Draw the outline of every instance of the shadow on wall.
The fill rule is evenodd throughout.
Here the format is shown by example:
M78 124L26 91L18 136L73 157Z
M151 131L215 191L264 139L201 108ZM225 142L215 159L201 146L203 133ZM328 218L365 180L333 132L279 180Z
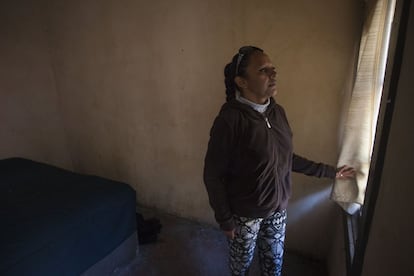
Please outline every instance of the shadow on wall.
M295 201L290 203L289 208L288 219L290 226L295 224L304 218L309 217L315 210L320 208L320 205L325 205L326 200L328 199L331 191L331 186L329 186L324 189L308 195Z
M328 250L331 246L331 242L333 237L333 223L338 215L339 207L335 209L335 203L329 199L332 186L328 185L327 187L324 186L309 194L291 201L288 210L288 215L286 247L293 252L299 252L303 255L311 256L315 259L324 261L329 253Z

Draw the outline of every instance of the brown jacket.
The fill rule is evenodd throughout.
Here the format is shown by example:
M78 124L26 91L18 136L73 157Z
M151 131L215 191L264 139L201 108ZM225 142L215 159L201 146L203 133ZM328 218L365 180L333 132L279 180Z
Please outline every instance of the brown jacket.
M259 218L266 217L276 210L286 209L291 192L291 170L313 176L335 178L335 167L308 160L293 153L292 140L292 133L283 108L272 99L265 113L261 114L249 106L233 99L223 105L219 114L216 118L210 133L210 139L205 159L204 174L204 182L206 186L210 203L215 213L215 218L223 230L229 230L234 229L233 214L240 216L252 218Z

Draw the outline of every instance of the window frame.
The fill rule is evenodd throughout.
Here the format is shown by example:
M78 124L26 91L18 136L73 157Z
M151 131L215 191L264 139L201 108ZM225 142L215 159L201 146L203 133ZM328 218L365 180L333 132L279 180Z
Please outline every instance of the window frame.
M400 71L403 59L403 54L410 8L411 0L396 0L394 16L392 23L389 47L381 101L377 122L375 138L369 173L364 204L356 214L352 215L343 212L344 238L346 252L347 276L353 276L361 275L363 266L365 252L368 241L372 221L374 214L376 202L380 188L382 173L392 118Z

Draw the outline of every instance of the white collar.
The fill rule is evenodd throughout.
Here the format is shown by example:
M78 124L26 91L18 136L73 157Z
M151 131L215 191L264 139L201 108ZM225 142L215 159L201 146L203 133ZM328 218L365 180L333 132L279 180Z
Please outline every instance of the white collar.
M270 100L269 98L265 104L258 104L251 101L241 96L241 94L239 90L236 90L235 97L236 95L236 100L240 102L248 105L258 112L260 113L264 113L269 105L270 104Z

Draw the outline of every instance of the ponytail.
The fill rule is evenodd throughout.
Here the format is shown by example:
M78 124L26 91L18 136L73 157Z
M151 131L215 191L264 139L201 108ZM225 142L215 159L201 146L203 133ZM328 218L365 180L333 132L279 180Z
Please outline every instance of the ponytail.
M234 81L235 75L234 63L233 62L226 64L224 71L225 78L224 83L225 81L226 95L226 100L227 102L234 98L235 98L236 85Z

